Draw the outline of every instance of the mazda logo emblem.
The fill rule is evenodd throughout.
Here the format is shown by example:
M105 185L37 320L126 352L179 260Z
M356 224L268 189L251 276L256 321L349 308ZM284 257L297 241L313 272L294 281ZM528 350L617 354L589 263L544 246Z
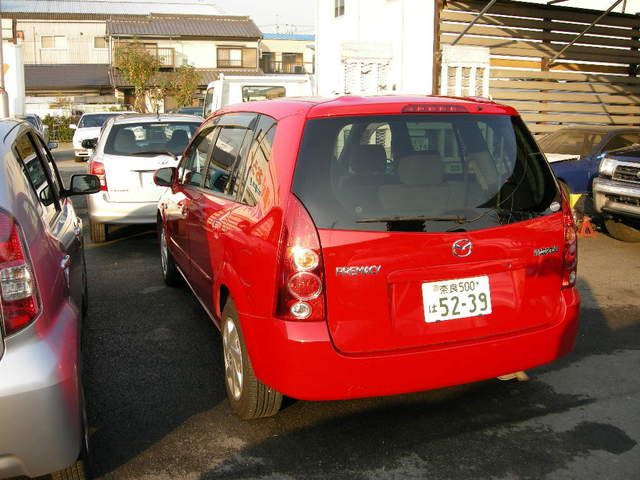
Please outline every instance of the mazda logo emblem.
M467 239L461 239L456 241L452 245L452 251L453 255L461 258L468 257L472 252L472 246L473 246L471 241Z

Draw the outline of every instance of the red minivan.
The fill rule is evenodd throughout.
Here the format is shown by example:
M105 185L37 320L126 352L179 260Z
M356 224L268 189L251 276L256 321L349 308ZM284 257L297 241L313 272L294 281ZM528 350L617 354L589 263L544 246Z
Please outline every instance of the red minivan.
M185 151L179 167L157 170L155 183L169 187L159 203L158 226L164 279L172 286L184 279L222 334L227 395L234 411L243 418L269 417L279 410L283 395L306 400L343 399L413 392L482 380L531 368L554 360L572 349L576 335L580 299L575 285L577 256L576 234L570 208L537 144L514 109L487 101L441 97L346 97L331 99L288 99L247 103L223 108L205 121Z

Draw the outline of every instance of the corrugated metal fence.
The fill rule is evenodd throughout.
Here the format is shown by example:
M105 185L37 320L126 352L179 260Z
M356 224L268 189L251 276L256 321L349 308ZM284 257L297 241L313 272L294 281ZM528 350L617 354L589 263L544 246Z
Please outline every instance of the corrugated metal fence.
M490 94L495 100L517 107L534 133L540 134L556 130L559 125L584 124L613 125L640 125L640 78L636 77L640 60L640 17L632 15L609 14L603 18L553 63L548 62L597 18L598 12L544 5L498 1L457 44L489 47L491 54ZM453 0L446 2L441 14L440 39L442 45L450 44L487 3L475 0Z

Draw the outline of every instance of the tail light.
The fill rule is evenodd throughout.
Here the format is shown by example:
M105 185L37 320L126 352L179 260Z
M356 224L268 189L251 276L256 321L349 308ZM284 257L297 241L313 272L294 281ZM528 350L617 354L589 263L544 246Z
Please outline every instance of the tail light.
M563 220L564 238L563 261L563 267L562 288L570 288L575 286L577 274L577 234L576 227L568 200L563 197Z
M29 325L39 313L39 307L37 287L34 279L30 262L27 255L19 226L12 217L0 210L0 299L2 314L2 321L6 335L13 334Z
M101 191L107 191L107 185L104 164L100 162L95 161L91 161L89 165L89 173L98 176L100 180Z
M324 320L325 299L324 294L324 277L319 237L314 223L306 210L297 198L293 197L285 216L285 230L280 252L279 282L277 308L277 316L287 320Z

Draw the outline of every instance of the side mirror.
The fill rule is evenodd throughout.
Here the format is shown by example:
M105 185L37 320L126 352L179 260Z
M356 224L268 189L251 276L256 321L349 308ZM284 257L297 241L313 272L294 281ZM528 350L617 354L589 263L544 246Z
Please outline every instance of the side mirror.
M86 149L95 149L98 139L96 138L92 138L90 139L86 139L81 142L81 146Z
M166 167L157 170L154 174L153 180L156 185L162 187L171 187L174 183L177 177L177 168L173 167Z
M65 196L69 196L98 193L101 188L100 180L98 176L90 174L78 174L72 176L69 189L65 191Z
M56 150L58 148L59 144L56 142L49 142L47 145L47 146L49 149L50 150Z
M72 123L68 125L68 128L72 130L76 130L77 129L77 125Z

